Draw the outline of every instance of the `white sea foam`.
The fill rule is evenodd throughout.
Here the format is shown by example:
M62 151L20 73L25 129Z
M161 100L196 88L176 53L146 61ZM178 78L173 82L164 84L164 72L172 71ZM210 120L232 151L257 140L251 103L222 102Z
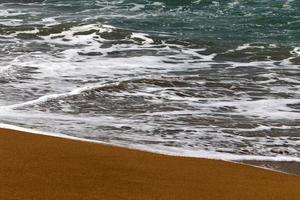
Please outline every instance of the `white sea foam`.
M250 48L254 49L253 48L263 49L266 47L257 45L253 45L246 43L248 44L244 44L242 45L237 47L236 50L237 51L241 51L247 49L252 49Z
M246 101L242 101L220 102L222 101L208 103L207 105L211 106L212 107L226 107L224 106L233 107L237 109L235 113L238 115L247 115L253 117L263 118L280 119L300 119L300 113L292 111L294 110L286 105L291 104L298 104L300 103L300 99L263 99L265 100Z
M150 36L148 34L136 33L132 33L131 38L137 38L143 40L143 43L146 44L150 44L154 42L153 40L146 36Z
M300 47L296 47L289 53L296 55L296 56L300 56Z

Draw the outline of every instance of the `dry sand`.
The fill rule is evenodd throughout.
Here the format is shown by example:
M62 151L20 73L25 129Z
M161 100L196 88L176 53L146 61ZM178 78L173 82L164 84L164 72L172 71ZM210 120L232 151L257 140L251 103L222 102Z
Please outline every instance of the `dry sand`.
M300 177L296 176L273 172L248 166L213 160L175 157L161 155L103 145L30 134L15 131L0 129L0 200L12 200L51 200L122 199L171 199L232 200L257 200L261 199L270 200L298 200L300 196Z

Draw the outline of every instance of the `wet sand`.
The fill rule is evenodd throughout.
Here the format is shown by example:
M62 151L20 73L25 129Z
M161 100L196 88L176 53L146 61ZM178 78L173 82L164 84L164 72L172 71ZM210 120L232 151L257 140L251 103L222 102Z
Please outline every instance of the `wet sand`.
M173 199L236 200L260 200L295 200L300 198L300 177L227 162L203 159L175 157L149 153L103 145L19 132L4 129L0 129L0 200L12 199L16 200L37 199L70 199L74 200L97 199Z
M247 160L245 161L241 161L241 163L250 164L248 165L253 165L265 168L268 168L276 171L280 171L285 173L294 174L300 176L300 163L298 162L280 161L282 162L268 161L251 161Z

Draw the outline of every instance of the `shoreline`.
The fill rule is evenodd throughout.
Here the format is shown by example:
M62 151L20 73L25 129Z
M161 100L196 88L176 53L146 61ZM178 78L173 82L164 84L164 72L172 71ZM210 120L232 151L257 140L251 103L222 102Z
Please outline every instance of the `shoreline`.
M258 156L259 157L249 155L249 157L256 158L266 158L264 159L235 159L223 158L219 155L225 154L227 158L228 155L233 158L236 156L233 154L220 153L218 156L212 154L209 156L208 154L205 156L201 154L199 155L181 155L180 153L176 153L169 151L162 152L161 150L154 151L151 149L146 149L138 148L134 146L129 147L125 147L121 145L112 144L94 140L76 137L58 133L53 133L26 128L21 127L13 125L5 124L0 124L0 129L9 130L26 133L58 138L76 141L86 142L91 143L110 146L118 148L122 148L144 152L157 154L167 156L188 158L203 159L215 160L219 160L227 162L242 164L259 168L276 172L300 176L300 157L298 161L281 159L279 160L274 160L266 159L271 157L263 156L264 157Z
M278 199L296 200L300 193L300 180L299 176L285 174L250 166L217 160L169 156L93 143L71 140L49 136L40 135L5 129L0 129L0 199L105 199L199 199L199 197L206 199Z
M5 124L0 123L0 130L9 130L31 134L39 135L43 136L59 138L69 140L84 142L96 144L105 145L118 148L123 148L138 151L156 154L167 156L187 158L204 159L215 160L219 160L227 162L246 165L263 169L276 172L287 174L300 176L300 171L299 169L300 165L300 161L288 160L283 159L281 160L269 160L267 156L263 156L264 159L235 159L223 158L219 155L223 154L227 156L235 157L235 155L233 154L220 153L218 156L214 155L206 156L201 155L201 156L197 155L191 156L193 155L182 155L179 153L174 153L170 151L163 152L160 150L153 151L152 149L146 149L138 148L133 146L129 147L125 147L121 145L112 144L90 139L81 138L58 133L53 133L26 128L21 127L13 125ZM254 158L257 156L252 156L248 156ZM259 155L258 158L262 158Z
M274 161L267 161L243 160L245 161L241 161L237 162L240 163L256 167L264 169L287 174L295 175L300 177L300 164L299 162L295 162L279 161L278 162Z

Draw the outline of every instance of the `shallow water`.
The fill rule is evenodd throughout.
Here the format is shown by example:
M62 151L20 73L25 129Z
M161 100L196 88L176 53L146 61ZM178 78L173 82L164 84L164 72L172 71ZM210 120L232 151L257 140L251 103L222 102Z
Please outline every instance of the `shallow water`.
M171 154L238 160L300 161L300 40L299 36L300 24L300 1L266 0L262 1L232 0L224 1L192 0L172 1L136 0L132 1L120 0L107 1L97 0L83 0L79 1L65 0L15 0L5 1L1 0L0 8L0 123L8 124L50 132L57 132L72 136L124 146Z

